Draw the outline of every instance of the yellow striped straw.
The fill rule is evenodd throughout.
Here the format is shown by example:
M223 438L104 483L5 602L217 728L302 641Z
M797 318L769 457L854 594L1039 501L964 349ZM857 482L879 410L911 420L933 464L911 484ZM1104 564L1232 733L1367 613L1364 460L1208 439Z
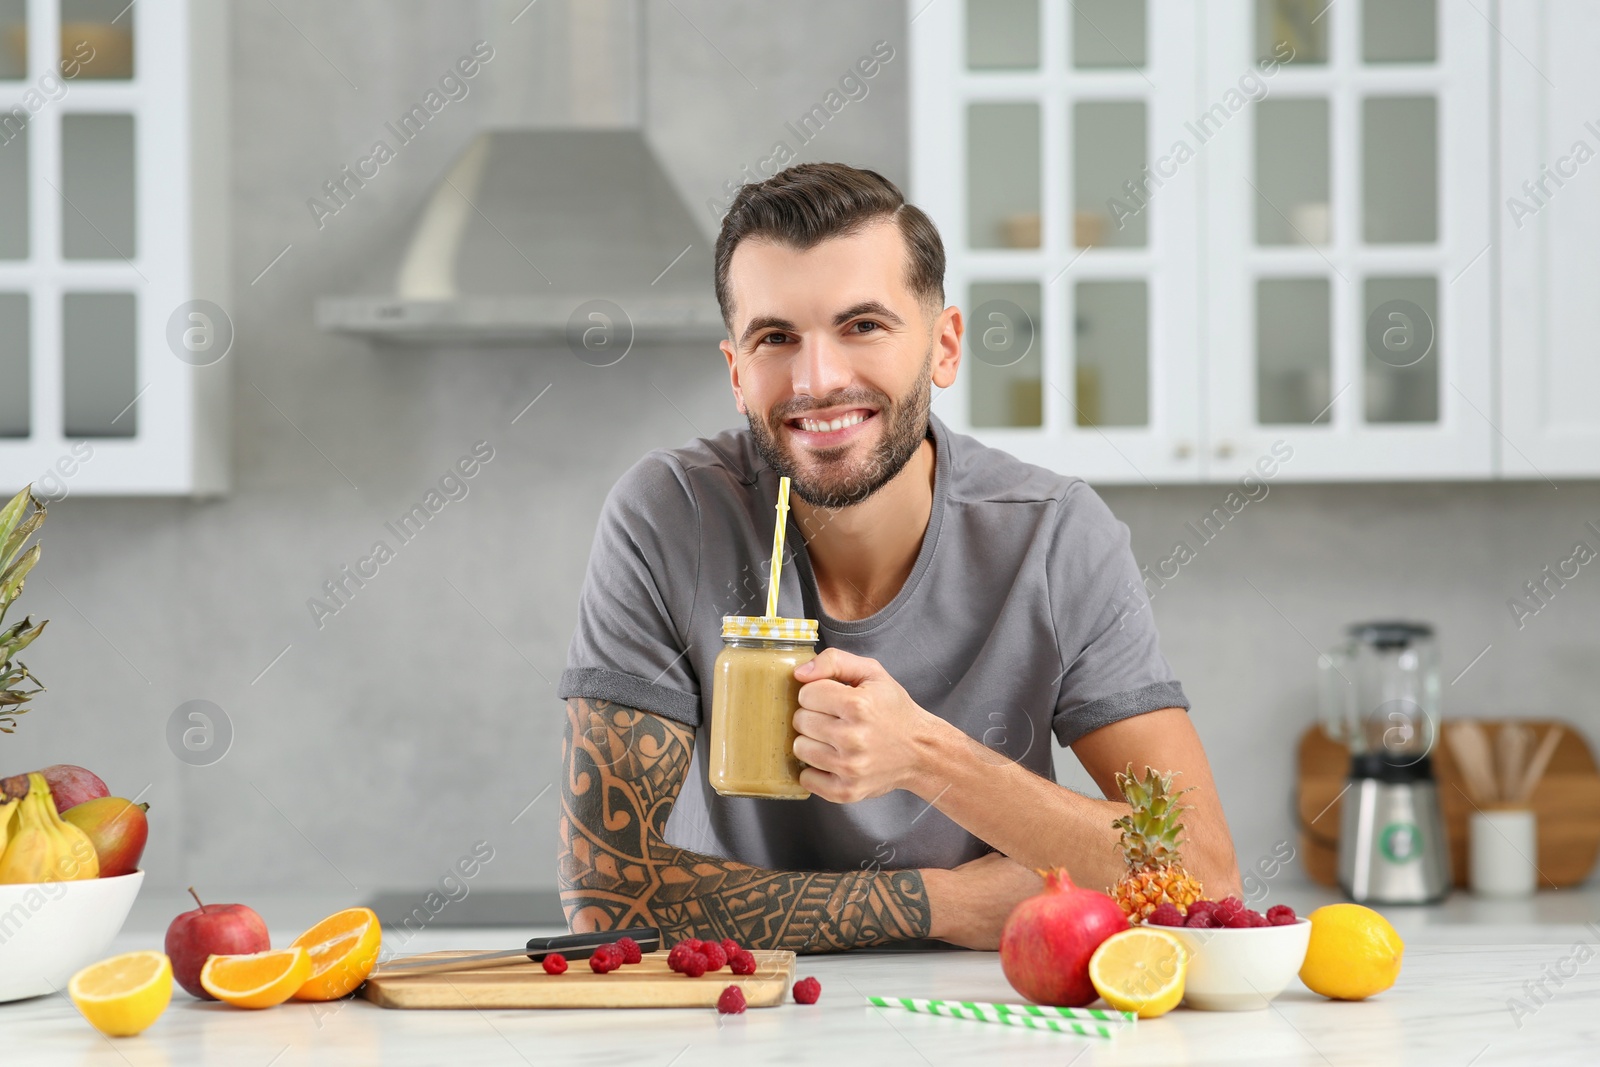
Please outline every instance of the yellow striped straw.
M769 572L769 589L765 617L772 618L777 616L780 576L787 516L789 509L790 478L783 475L780 479L776 508L777 514Z

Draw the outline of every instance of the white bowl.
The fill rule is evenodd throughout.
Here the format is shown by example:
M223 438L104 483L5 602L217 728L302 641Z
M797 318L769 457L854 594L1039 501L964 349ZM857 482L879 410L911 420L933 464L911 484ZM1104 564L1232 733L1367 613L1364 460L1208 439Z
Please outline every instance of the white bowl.
M1311 931L1310 920L1302 917L1291 925L1244 928L1203 928L1157 927L1177 936L1189 950L1190 956L1185 981L1184 1005L1201 1010L1232 1011L1264 1009L1295 978L1305 958Z
M121 876L61 882L0 884L0 1003L65 990L68 979L81 967L107 955L129 912L145 875L141 869Z

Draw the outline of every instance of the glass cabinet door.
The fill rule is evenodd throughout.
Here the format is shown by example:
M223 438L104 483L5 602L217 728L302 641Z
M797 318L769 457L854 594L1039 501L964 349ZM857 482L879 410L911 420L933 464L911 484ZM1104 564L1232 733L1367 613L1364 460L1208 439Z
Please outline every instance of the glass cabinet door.
M1470 7L1429 0L1225 0L1208 27L1207 99L1201 107L1217 127L1205 147L1210 167L1207 305L1210 310L1207 443L1214 470L1245 469L1281 440L1293 454L1280 465L1292 478L1489 476L1492 470L1488 336L1488 58L1490 28Z
M227 301L226 182L228 5L188 0L136 3L120 0L0 0L0 484L7 495L31 482L43 493L187 495L226 487L226 400L231 364L195 366L179 341L189 306Z
M1169 148L1193 112L1198 14L1192 0L958 0L926 8L911 25L921 75L914 88L912 200L931 214L947 245L947 300L965 313L964 359L956 384L936 398L934 411L951 424L1032 462L1105 483L1151 484L1199 479L1200 369L1194 346L1198 169L1189 153L1176 158Z

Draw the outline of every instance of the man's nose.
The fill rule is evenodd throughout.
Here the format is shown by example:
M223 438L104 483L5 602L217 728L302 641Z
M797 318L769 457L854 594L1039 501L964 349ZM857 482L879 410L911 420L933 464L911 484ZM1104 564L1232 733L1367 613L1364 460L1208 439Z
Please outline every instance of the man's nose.
M796 394L821 398L850 385L852 373L846 356L830 337L813 337L804 338L793 366L793 389Z

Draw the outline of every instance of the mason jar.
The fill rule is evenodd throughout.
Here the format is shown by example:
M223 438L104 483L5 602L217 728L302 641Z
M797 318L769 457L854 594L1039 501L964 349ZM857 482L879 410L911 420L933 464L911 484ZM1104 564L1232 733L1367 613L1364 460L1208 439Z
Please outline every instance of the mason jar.
M723 620L723 648L713 666L712 714L708 771L711 784L719 795L776 799L805 799L811 795L800 783L799 774L806 765L792 753L797 732L792 719L799 706L800 682L794 678L795 667L814 658L818 632L817 620L768 617L726 616Z

